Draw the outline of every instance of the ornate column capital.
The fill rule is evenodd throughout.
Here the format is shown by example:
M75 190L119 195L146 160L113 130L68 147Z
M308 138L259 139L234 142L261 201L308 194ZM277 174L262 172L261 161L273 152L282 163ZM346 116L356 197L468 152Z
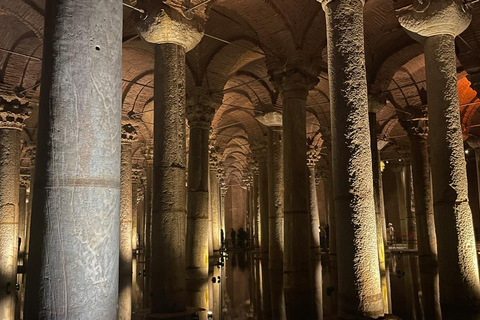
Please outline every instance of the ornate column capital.
M406 132L409 137L413 137L417 138L426 139L428 136L429 127L428 129L428 118L427 114L428 112L426 107L419 108L417 107L410 107L407 111L412 115L406 118L403 113L399 117L399 122L400 124Z
M199 128L209 130L214 116L215 110L214 108L200 104L194 104L196 105L187 106L186 115L190 128Z
M472 18L471 12L467 8L462 0L453 0L449 1L439 0L416 0L407 4L402 7L397 9L396 11L400 25L409 33L411 37L422 43L426 38L438 35L450 35L455 37L464 31L470 23Z
M30 145L25 147L25 156L29 158L30 162L30 165L33 167L35 164L36 150L36 146L34 145Z
M30 182L31 176L28 174L20 174L20 187L22 187L28 189L30 186Z
M267 161L267 150L266 143L264 142L258 142L254 141L250 146L251 151L253 156L257 162L263 162Z
M123 144L127 144L125 143L131 144L132 142L137 140L137 132L135 128L129 123L126 123L122 125L121 130L121 143Z
M307 166L310 168L314 168L317 162L320 158L320 152L317 146L310 145L308 146L307 155Z
M21 130L24 128L26 119L30 116L32 108L26 103L21 103L19 100L7 101L0 97L0 128L7 129L14 129Z
M203 36L206 17L202 17L192 20L188 20L183 13L178 11L164 3L153 1L145 1L145 12L138 21L136 27L141 37L147 42L157 44L174 44L182 46L187 52L193 49L201 40Z
M368 95L368 111L372 113L377 113L381 111L386 105L386 100L384 96L380 95Z
M273 73L272 80L273 83L278 89L283 96L283 97L287 99L294 98L306 99L308 95L309 90L312 90L318 82L318 78L305 71L300 68L294 68L287 71L279 73Z
M282 125L282 114L274 111L275 112L269 112L262 115L259 115L255 117L256 120L262 124L266 126L271 128L272 130L276 130L281 129Z
M154 153L153 142L154 141L150 140L142 147L143 154L148 164L153 164L153 159Z

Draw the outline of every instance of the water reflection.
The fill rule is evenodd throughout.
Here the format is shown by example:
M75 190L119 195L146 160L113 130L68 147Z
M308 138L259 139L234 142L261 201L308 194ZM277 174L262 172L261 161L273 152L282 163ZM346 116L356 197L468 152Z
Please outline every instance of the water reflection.
M223 275L221 285L217 286L223 295L219 301L222 307L221 315L215 311L213 319L232 320L240 320L249 319L264 320L277 319L279 302L283 299L272 284L278 283L278 273L275 275L275 269L268 269L268 256L254 251L245 251L237 249L228 251L229 257L221 271ZM387 271L389 275L389 283L391 295L392 313L402 319L420 320L425 318L423 314L421 284L418 257L415 253L396 250L386 256ZM336 270L327 251L322 251L323 297L323 307L324 319L335 319L336 309L336 281L332 277Z

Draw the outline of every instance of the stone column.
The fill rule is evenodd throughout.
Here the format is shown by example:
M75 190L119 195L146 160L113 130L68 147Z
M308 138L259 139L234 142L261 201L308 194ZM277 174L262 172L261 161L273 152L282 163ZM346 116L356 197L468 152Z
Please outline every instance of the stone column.
M26 268L26 260L27 218L27 211L28 197L30 185L30 175L21 173L20 176L19 203L19 230L18 236L20 243L18 254L18 258L17 267L18 265L17 282L20 287L17 293L16 314L14 319L23 319L23 311L25 292Z
M282 130L282 114L275 112L271 112L256 118L259 122L268 127L267 132L268 172L268 188L269 242L269 247L268 266L270 274L270 288L272 312L272 319L286 319L283 289L283 265L284 243L284 224L283 163Z
M220 249L221 245L221 239L220 233L221 225L220 221L219 202L219 187L217 175L218 161L218 157L215 152L211 151L209 161L209 176L210 174L209 183L210 207L212 219L212 230L210 231L213 235L212 237L213 247L214 253Z
M119 236L120 246L119 269L119 293L118 320L130 320L132 312L132 205L132 142L136 140L137 134L135 128L130 124L123 124L121 132L122 139L121 142L121 155L120 212L120 232Z
M209 228L208 214L209 192L208 188L209 166L209 132L215 109L209 106L202 104L196 104L187 107L187 116L190 129L189 150L188 183L187 226L186 259L187 297L188 305L194 307L208 310L208 269L209 254L208 250L209 236L212 232ZM207 319L206 311L199 313L201 319Z
M258 214L260 222L260 250L264 253L268 252L269 248L269 226L268 219L269 215L268 210L269 206L268 197L268 177L267 154L267 149L265 143L258 143L253 146L252 152L258 163L259 172L258 181Z
M133 196L132 211L132 248L133 252L138 253L134 256L132 276L133 276L132 285L133 290L132 297L132 311L141 310L143 307L144 281L143 273L144 267L143 249L144 250L143 242L144 220L144 212L143 207L138 205L144 200L145 194L145 181L144 170L138 167L132 168L132 192Z
M466 141L467 141L468 145L474 149L475 155L476 164L477 180L477 187L479 195L479 202L480 200L480 138L475 136L470 135ZM479 75L480 78L480 72L478 75ZM480 88L479 91L480 93Z
M259 197L259 173L258 162L253 163L253 172L252 193L253 207L254 227L255 231L254 238L254 245L255 249L260 248L261 242L260 218L259 215L259 207L258 203Z
M277 75L273 78L281 94L283 106L283 149L284 171L284 237L285 241L284 264L284 289L287 319L303 319L307 320L315 318L314 298L311 283L311 272L309 255L310 241L310 233L305 231L310 230L309 195L308 172L306 164L306 101L309 91L317 80L300 71L293 71Z
M144 149L145 164L146 178L144 206L143 231L143 262L144 260L143 269L143 277L144 285L143 304L144 308L148 308L150 305L150 295L151 263L151 241L152 223L151 225L152 217L153 195L153 154L154 150L153 141L148 141Z
M406 131L410 142L412 169L413 182L415 206L415 213L417 229L417 238L418 254L424 314L426 319L442 319L440 304L439 279L438 272L437 246L431 181L427 139L428 133L428 127L425 120L413 120L401 121L402 126Z
M337 247L339 296L338 314L340 318L357 317L363 316L375 318L384 314L377 246L375 210L369 128L367 86L365 64L363 21L363 0L323 0L322 4L325 12L327 28L327 39L332 129L332 165L337 231Z
M395 174L395 179L397 200L398 212L400 224L399 228L397 227L395 231L396 244L403 244L404 239L406 239L407 231L407 204L406 181L406 172L404 162L400 159L396 160L392 160L388 166Z
M472 16L461 1L448 2L436 1L429 3L428 7L421 10L408 9L400 12L399 22L414 38L424 44L427 86L429 133L429 141L432 160L433 198L438 246L440 284L442 313L444 317L478 319L480 301L480 285L476 249L472 216L468 201L468 186L460 120L456 70L455 37L468 27Z
M320 156L318 149L310 144L307 153L307 164L309 172L309 190L310 212L310 255L313 287L315 299L316 311L316 319L323 319L322 282L321 248L320 247L320 232L319 214L317 194L316 175L316 165Z
M22 104L17 100L9 102L0 97L0 215L0 319L13 320L15 316L16 303L17 263L17 258L19 249L19 210L20 168L21 138L22 131L26 120L30 113L30 108L26 104Z
M385 105L385 101L376 97L369 96L369 112L370 138L372 158L372 166L376 221L376 231L377 245L382 291L382 296L384 309L384 313L388 314L391 313L390 295L389 276L386 271L385 256L385 248L388 248L387 244L385 218L384 200L383 191L381 169L381 160L378 148L377 133L377 114Z
M186 245L185 228L186 198L185 173L186 159L185 133L186 91L186 65L185 54L196 46L204 35L199 29L203 25L196 20L188 21L174 9L165 4L151 3L146 9L148 13L144 20L139 21L137 28L144 41L154 44L155 63L154 74L155 78L154 91L154 145L153 200L152 209L150 266L152 271L150 276L150 306L152 314L163 314L184 312L186 307L185 285L186 265L185 255Z
M122 90L122 31L123 9L120 1L86 2L67 0L65 1L46 1L40 102L38 119L37 148L29 264L26 292L25 319L117 319L118 306L120 182Z

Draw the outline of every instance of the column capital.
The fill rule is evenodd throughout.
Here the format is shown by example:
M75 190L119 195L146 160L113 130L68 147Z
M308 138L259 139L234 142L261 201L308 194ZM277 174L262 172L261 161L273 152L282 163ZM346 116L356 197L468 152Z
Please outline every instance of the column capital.
M20 186L27 189L30 187L30 182L31 176L28 174L20 174Z
M137 140L137 132L135 128L129 123L124 123L126 124L122 124L121 131L121 143L124 144L131 144L132 142Z
M317 146L308 145L307 156L307 166L310 168L314 168L317 162L320 158L320 151Z
M422 139L427 139L428 135L429 128L428 127L427 120L415 119L411 119L407 120L401 120L399 121L401 125L406 132L409 137L421 138Z
M300 68L294 68L287 71L278 73L274 71L272 77L272 82L278 89L285 99L294 98L306 99L309 91L313 89L318 82L318 77L314 76Z
M215 113L215 109L211 107L200 104L194 104L196 105L187 106L186 115L190 128L199 128L209 130Z
M480 137L474 136L473 135L469 135L468 139L466 140L469 146L473 148L474 149L480 149Z
M26 146L25 149L24 154L25 152L25 156L29 158L31 166L33 167L35 164L36 150L36 146L34 145L28 145L30 146Z
M28 103L22 103L18 100L7 101L0 97L0 128L9 129L14 129L21 130L24 128L26 119L30 116L32 108L28 106Z
M149 141L142 147L143 154L148 164L153 164L153 158L154 154L153 141Z
M219 159L218 148L212 144L210 144L209 147L209 160L210 170L212 170L216 171L219 164Z
M330 3L335 1L337 0L316 0L321 3L323 8L325 8L325 6L326 6ZM365 3L365 1L363 0L357 0L360 1L362 4L363 6Z
M267 160L267 150L266 143L264 142L260 142L254 141L250 146L250 147L252 154L256 161L261 162L263 162Z
M132 183L143 184L145 179L144 170L143 168L139 167L133 167L132 170Z
M281 113L273 111L274 112L269 112L262 115L259 115L255 117L256 120L262 124L266 126L271 128L272 130L276 130L282 127L282 121L283 121Z
M375 114L381 111L386 105L386 100L384 96L380 95L368 95L368 111L371 113L375 113Z
M166 4L152 1L148 7L144 9L145 12L139 20L136 26L140 36L147 42L155 44L175 44L183 47L187 52L193 49L202 39L204 31L204 19L199 19L187 20L184 15Z
M452 0L448 1L442 0L417 0L396 10L400 25L409 33L411 37L422 43L426 38L438 35L450 35L455 37L465 30L471 22L472 15L465 5L462 0Z

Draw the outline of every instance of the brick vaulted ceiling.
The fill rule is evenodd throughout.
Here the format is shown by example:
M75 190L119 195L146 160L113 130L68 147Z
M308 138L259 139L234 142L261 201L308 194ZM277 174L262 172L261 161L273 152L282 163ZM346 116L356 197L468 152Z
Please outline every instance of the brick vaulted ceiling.
M199 91L206 93L219 105L213 123L212 135L215 145L220 152L229 183L239 183L251 156L250 144L265 140L265 129L255 120L255 116L273 110L281 112L282 105L281 98L270 80L271 71L293 64L298 64L318 76L320 82L310 93L307 103L307 135L319 146L328 135L330 121L327 64L325 53L326 42L325 17L321 5L314 0L213 0L208 7L199 8L196 13L202 19L206 19L205 35L199 45L187 54L187 96L193 96ZM367 0L364 7L364 18L367 76L371 94L386 96L388 102L377 118L381 137L392 146L406 145L405 133L398 123L398 111L425 104L425 72L422 46L410 39L397 22L393 0ZM5 99L29 100L35 109L39 94L42 51L44 0L0 0L0 95ZM139 132L139 141L134 148L137 161L142 162L142 146L152 138L153 122L153 72L154 60L152 47L137 36L135 22L140 13L124 7L123 82L123 119L134 122ZM464 131L468 136L470 126L477 128L480 118L477 114L476 95L465 77L470 70L480 70L480 64L477 53L480 45L480 35L474 25L480 23L480 7L473 3L473 23L457 41L458 73ZM26 145L35 142L36 111L27 123L24 139ZM183 1L167 0L166 3L180 10ZM142 8L142 1L129 0L130 4ZM192 0L193 5L201 0Z

